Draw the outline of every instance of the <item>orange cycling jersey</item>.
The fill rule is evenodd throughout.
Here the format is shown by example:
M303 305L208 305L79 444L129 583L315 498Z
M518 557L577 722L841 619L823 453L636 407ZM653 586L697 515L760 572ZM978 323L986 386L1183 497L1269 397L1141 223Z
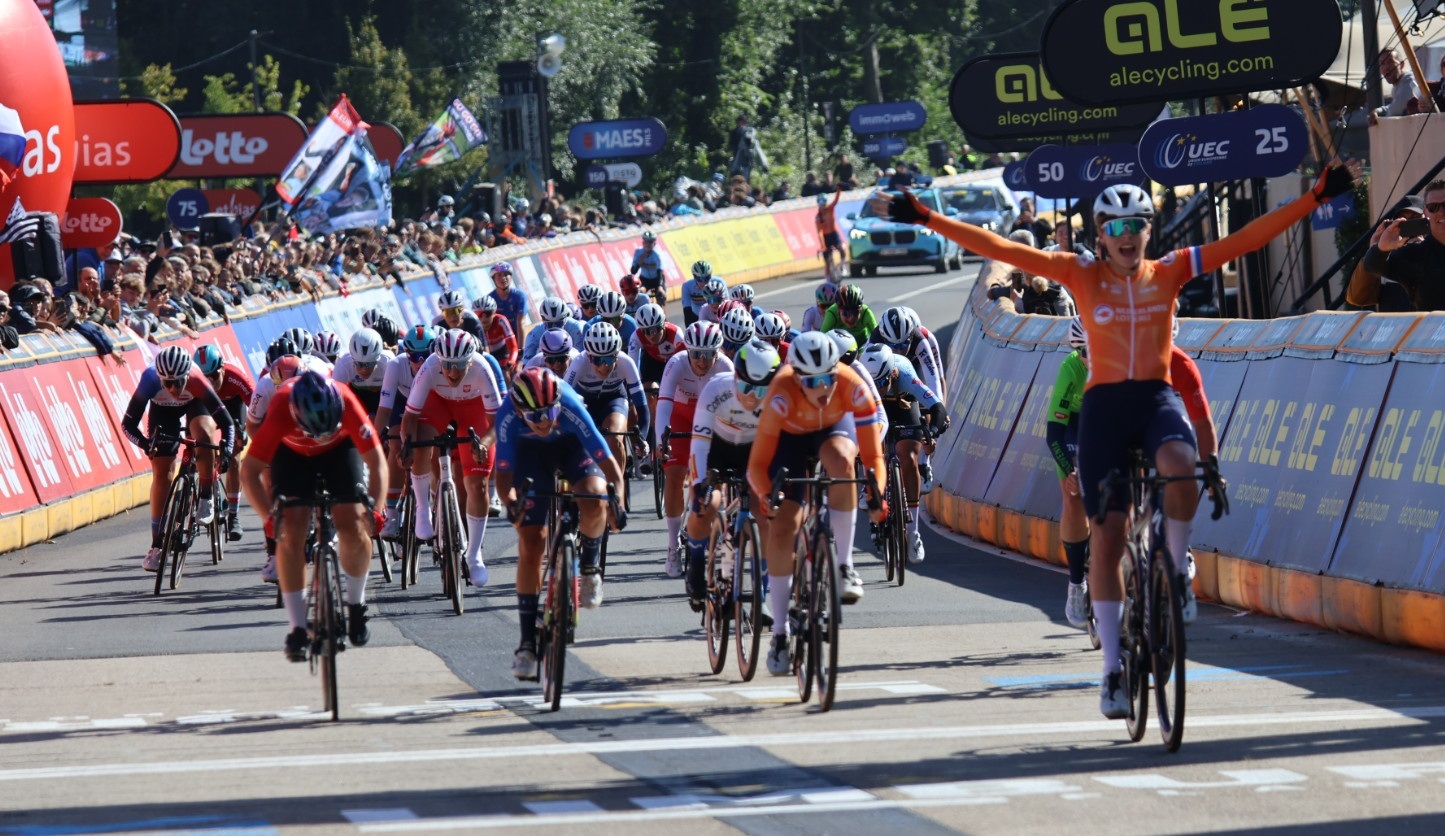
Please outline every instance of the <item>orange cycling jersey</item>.
M748 481L758 496L765 496L771 488L769 469L783 434L801 435L830 429L848 414L853 415L860 457L879 479L885 473L880 430L877 420L878 409L870 390L859 375L850 368L839 364L835 388L827 402L818 408L809 401L792 366L781 368L765 394L765 403L748 462ZM880 482L876 487L880 496L882 487Z
M1206 245L1171 252L1159 259L1144 259L1134 276L1121 275L1107 263L1091 256L1059 251L1047 252L1008 240L939 213L931 213L926 225L977 254L1059 282L1073 293L1085 330L1092 367L1085 388L1130 380L1170 380L1171 333L1175 298L1184 284L1197 275L1213 271L1229 261L1260 248L1305 217L1319 205L1312 191L1252 222L1231 235Z

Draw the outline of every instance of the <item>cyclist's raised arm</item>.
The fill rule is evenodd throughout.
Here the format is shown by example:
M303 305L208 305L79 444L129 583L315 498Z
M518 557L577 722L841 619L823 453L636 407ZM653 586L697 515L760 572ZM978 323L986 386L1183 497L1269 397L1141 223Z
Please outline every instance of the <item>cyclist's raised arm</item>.
M1198 271L1182 278L1180 285L1197 275L1210 272L1239 257L1262 248L1291 227L1305 218L1322 203L1350 191L1358 171L1358 164L1352 162L1348 165L1337 163L1327 167L1313 187L1298 198L1252 221L1224 238L1198 248L1198 262L1192 266Z
M1042 251L1030 246L1008 240L1002 236L929 210L910 192L891 198L879 192L869 200L876 213L898 222L922 225L939 233L974 253L1009 264L1034 274L1068 284L1067 278L1077 258L1071 253Z

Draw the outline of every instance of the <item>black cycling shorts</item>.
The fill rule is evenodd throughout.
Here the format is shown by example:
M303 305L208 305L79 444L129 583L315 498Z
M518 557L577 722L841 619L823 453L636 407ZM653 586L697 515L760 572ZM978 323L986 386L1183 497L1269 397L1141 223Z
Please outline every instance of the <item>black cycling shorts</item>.
M279 445L272 459L270 467L273 495L290 499L315 499L318 493L318 480L329 495L333 504L359 503L367 501L367 480L366 469L358 451L348 437L338 447L314 456L302 455L283 444Z
M810 465L819 459L819 452L824 442L835 436L852 437L852 422L846 418L830 428L803 434L782 433L779 439L776 452L768 470L770 479L774 479L782 468L787 468L791 477L796 478L812 476ZM782 489L785 498L802 504L806 486L791 484Z
M706 464L709 471L731 471L740 475L745 475L747 469L749 454L752 447L732 443L714 438L709 447L708 458Z
M535 491L548 492L552 490L555 475L567 480L575 487L585 477L603 475L601 468L586 451L579 439L569 435L549 441L517 439L513 468L513 484L520 496L525 480L531 479ZM534 500L523 500L522 526L545 526L550 500L541 498Z
M152 402L147 409L147 434L153 439L159 431L171 436L183 436L190 420L211 414L201 401L194 398L183 405L158 405ZM168 458L176 456L180 446L178 441L167 441L156 444L151 458Z
M1091 387L1085 392L1081 404L1078 441L1078 468L1080 487L1086 512L1091 518L1098 517L1101 483L1113 470L1126 468L1128 461L1127 451L1132 447L1141 448L1146 458L1152 462L1159 448L1170 441L1183 441L1196 447L1195 436L1178 393L1165 381L1125 381ZM1115 491L1108 510L1126 511L1128 502L1128 491Z
M639 374L642 383L655 383L660 384L666 365L665 361L659 360L643 350L640 355Z

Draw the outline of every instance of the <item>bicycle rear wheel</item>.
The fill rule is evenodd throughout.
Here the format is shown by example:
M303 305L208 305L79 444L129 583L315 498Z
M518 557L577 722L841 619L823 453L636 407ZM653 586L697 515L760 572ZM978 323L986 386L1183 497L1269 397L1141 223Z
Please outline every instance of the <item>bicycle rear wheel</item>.
M806 703L810 701L812 694L814 658L811 649L812 593L812 557L806 548L796 550L790 613L793 669L798 688L800 701Z
M207 526L213 565L219 564L224 558L224 544L227 538L225 523L226 515L220 507L219 496L220 487L219 482L213 489L213 509L212 520Z
M1130 739L1135 742L1143 738L1147 725L1149 705L1149 669L1151 662L1146 641L1143 611L1142 583L1136 581L1137 571L1126 578L1124 610L1121 632L1122 652L1124 663L1124 684L1130 697L1130 712L1126 722Z
M710 534L705 567L706 589L703 596L703 617L710 670L715 675L720 673L725 665L732 607L730 597L732 578L723 574L724 550L729 550L733 547L729 540L725 514L720 510L714 515Z
M750 518L742 531L734 557L732 594L733 614L737 662L740 675L744 681L751 681L757 672L762 635L763 596L762 589L760 537L756 521Z
M464 583L462 579L467 571L464 561L464 540L461 527L460 514L455 486L449 483L443 483L440 490L441 526L445 533L438 545L443 565L443 579L446 593L456 614L463 615L465 607Z
M1185 662L1186 642L1182 611L1182 590L1179 584L1180 579L1166 550L1160 547L1152 557L1149 593L1152 597L1148 633L1157 715L1162 740L1167 751L1176 752L1182 743L1185 714Z
M810 636L820 707L823 711L831 710L836 693L841 616L842 612L833 542L827 530L820 527L814 536L814 564Z
M560 709L564 681L567 637L573 616L572 611L573 598L576 582L572 571L575 559L574 546L570 539L562 538L553 557L552 570L547 586L547 600L544 608L542 629L539 633L540 651L540 674L544 700L554 712Z
M183 574L187 552L192 543L195 520L195 504L197 500L196 476L192 474L184 474L179 478L183 483L177 524L171 528L175 550L170 556L170 566L169 589L174 590L179 587Z
M384 582L389 583L393 581L393 574L391 548L392 544L378 536L373 538L373 549L381 565Z
M888 473L889 485L889 493L888 497L890 521L891 559L889 580L892 580L895 568L898 585L903 586L906 580L908 541L908 528L906 522L907 511L901 475L901 466L896 458L891 461Z
M412 491L408 485L401 498L398 508L400 534L402 590L416 584L420 546L415 534L415 499Z

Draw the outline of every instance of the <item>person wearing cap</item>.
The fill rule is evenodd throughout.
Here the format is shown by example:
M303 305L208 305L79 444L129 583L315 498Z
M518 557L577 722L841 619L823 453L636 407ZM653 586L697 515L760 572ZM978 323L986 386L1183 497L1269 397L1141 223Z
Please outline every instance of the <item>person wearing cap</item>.
M19 347L19 331L9 322L12 308L9 295L4 291L0 289L0 349L11 350Z
M1346 291L1346 301L1352 306L1384 312L1407 312L1416 310L1409 294L1400 284L1385 276L1372 274L1365 266L1363 259L1356 264ZM1423 197L1409 195L1402 198L1386 215L1372 233L1370 242L1372 246L1377 244L1391 222L1398 219L1411 219L1424 217Z
M49 296L39 287L29 282L13 286L10 294L13 304L10 317L10 323L20 336L37 331L59 331L45 316L45 306Z
M1416 223L1405 217L1398 217L1381 225L1378 235L1360 263L1361 267L1377 280L1385 275L1397 282L1408 292L1415 311L1445 310L1445 179L1437 179L1426 185L1423 194L1425 229L1415 230L1403 225ZM1358 298L1369 298L1366 293Z

